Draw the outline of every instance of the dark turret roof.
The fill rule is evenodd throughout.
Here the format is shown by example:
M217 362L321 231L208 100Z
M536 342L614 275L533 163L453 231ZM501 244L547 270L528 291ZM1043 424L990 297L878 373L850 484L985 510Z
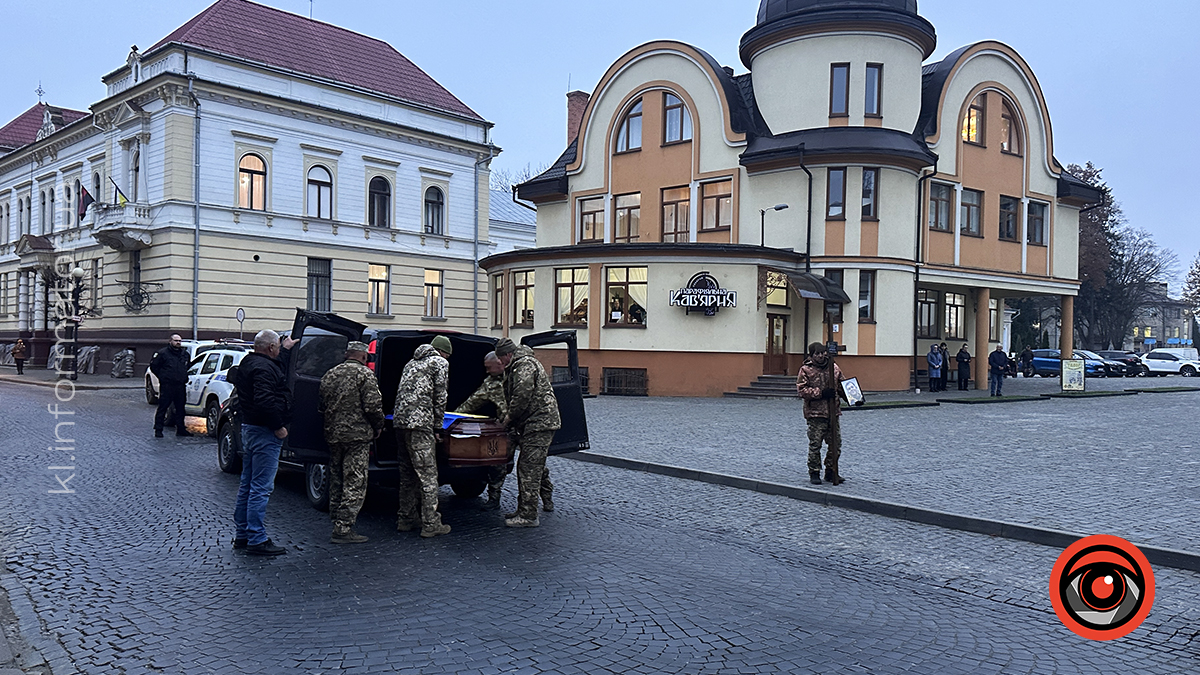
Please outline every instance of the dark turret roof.
M748 67L753 56L767 46L783 39L820 30L825 27L837 30L850 26L859 26L870 29L894 31L907 36L920 45L924 56L928 57L936 48L936 32L933 26L918 14L916 0L761 0L756 26L743 36L739 50L742 61Z

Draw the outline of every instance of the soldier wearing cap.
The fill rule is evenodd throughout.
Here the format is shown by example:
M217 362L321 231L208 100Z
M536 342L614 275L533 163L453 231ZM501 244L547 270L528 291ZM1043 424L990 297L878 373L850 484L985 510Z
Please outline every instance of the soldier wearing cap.
M454 411L467 414L479 413L492 415L496 420L503 420L507 413L507 406L503 384L504 367L494 351L488 353L484 358L484 366L487 376L474 393ZM487 502L481 508L487 511L499 509L503 484L510 469L510 465L492 467L489 474Z
M519 438L520 450L516 468L518 479L518 510L506 517L505 525L509 527L536 527L540 525L537 508L540 493L546 512L553 509L548 471L545 466L546 457L555 432L562 426L556 398L544 368L536 358L531 348L523 345L519 347L509 338L503 338L497 343L495 351L505 369L504 387L509 411L505 422L513 436Z
M367 367L369 346L362 342L354 341L348 344L344 362L329 370L321 379L319 411L324 415L324 431L330 454L329 471L329 511L333 526L331 542L342 544L367 542L367 538L353 531L357 516L364 502L368 481L369 452L372 441L380 436L385 422L381 395L375 374Z
M438 471L435 452L436 435L442 428L448 397L448 357L452 352L451 340L439 334L431 343L419 346L403 371L397 392L393 420L399 443L407 452L399 451L399 502L397 530L404 533L421 526L421 536L427 538L447 534L452 528L442 522L438 510Z

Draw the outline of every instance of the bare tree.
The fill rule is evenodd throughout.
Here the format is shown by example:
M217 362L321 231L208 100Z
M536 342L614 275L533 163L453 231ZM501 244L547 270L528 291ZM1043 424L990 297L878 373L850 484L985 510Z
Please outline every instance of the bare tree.
M490 189L498 190L511 191L512 187L528 180L542 173L548 168L544 163L536 167L531 164L527 164L519 169L500 168L491 170Z

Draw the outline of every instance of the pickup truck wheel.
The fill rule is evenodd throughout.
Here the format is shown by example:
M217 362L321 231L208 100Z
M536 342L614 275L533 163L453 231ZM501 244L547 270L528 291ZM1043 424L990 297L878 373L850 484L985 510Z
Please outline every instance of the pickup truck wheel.
M1180 374L1185 377L1195 377L1198 371L1192 366L1185 365L1180 369Z
M145 394L147 403L151 405L157 404L158 400L158 396L154 390L152 383L148 376L145 381Z
M236 434L234 424L228 423L218 431L218 463L221 470L226 473L237 474L242 471L242 461L239 451L239 444Z
M319 511L327 511L329 507L329 485L326 465L310 463L305 465L305 492L310 504Z
M220 411L220 406L217 399L213 398L208 401L205 408L206 432L209 437L216 437Z
M451 486L456 496L464 498L474 498L480 496L486 487L486 482L482 480L462 480L451 482Z

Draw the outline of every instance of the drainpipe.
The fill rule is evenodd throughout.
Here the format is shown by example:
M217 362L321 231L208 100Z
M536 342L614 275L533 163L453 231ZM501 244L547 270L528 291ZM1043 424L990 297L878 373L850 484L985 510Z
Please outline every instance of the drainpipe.
M193 149L194 161L193 172L194 176L193 197L194 232L193 253L192 325L192 340L198 340L199 271L200 249L200 149L201 105L193 90L195 73L187 71L188 83L188 94L195 108L194 117L194 145ZM187 55L185 51L185 71Z
M479 270L478 264L479 260L479 242L480 191L479 182L480 166L485 163L489 163L494 156L494 147L487 137L485 129L485 139L488 143L488 158L482 158L475 162L474 169L475 189L474 212L473 257L473 281L472 285L473 291L473 334L479 334L478 316L479 298L478 292Z
M800 144L801 156L800 167L806 174L808 178L807 195L807 217L806 231L805 268L806 274L811 274L811 246L812 224L812 206L813 200L812 193L813 175L804 162L804 145ZM804 353L807 354L809 339L810 322L809 311L809 300L805 298L804 311Z
M914 256L914 291L913 332L912 346L913 354L912 360L914 386L920 387L917 377L919 353L916 327L919 320L918 312L919 308L917 297L919 287L923 233L923 208L924 204L923 189L925 182L935 174L933 173L923 173L918 181L916 195L917 202L916 235L916 248Z

